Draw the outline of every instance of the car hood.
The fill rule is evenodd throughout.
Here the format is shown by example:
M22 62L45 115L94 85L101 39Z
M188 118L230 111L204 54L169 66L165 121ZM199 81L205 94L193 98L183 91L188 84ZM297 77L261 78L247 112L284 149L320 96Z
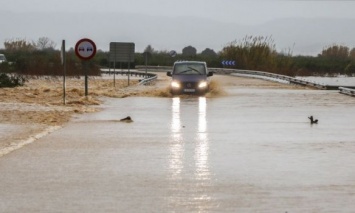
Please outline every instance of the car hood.
M172 78L173 80L177 80L183 82L198 82L202 80L206 80L208 78L204 75L173 75Z

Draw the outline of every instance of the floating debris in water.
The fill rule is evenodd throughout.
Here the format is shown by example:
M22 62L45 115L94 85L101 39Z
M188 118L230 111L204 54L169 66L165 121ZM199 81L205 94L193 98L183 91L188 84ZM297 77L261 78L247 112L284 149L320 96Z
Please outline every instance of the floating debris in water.
M128 123L133 122L133 121L130 116L128 116L122 119L120 119L121 122L125 122Z

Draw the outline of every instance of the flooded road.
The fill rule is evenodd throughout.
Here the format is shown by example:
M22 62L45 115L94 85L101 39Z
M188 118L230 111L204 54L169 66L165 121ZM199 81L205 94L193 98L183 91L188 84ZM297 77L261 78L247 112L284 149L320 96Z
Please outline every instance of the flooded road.
M284 212L355 212L355 172L352 165L355 161L355 99L332 91L249 88L230 86L226 88L228 95L214 98L196 97L177 97L171 98L149 97L133 97L122 99L105 99L104 110L97 113L82 115L63 128L21 149L0 158L0 212ZM311 114L319 120L319 124L310 125L308 118ZM135 122L127 123L118 121L129 115Z

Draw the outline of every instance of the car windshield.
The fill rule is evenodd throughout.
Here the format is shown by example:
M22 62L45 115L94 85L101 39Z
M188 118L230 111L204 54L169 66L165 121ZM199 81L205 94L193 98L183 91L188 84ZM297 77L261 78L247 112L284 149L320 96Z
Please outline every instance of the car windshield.
M181 75L179 74L186 75L204 75L206 74L205 65L201 63L183 63L179 64L175 64L174 69L173 75L174 74Z
M6 59L4 55L0 55L0 60L4 60L5 62Z

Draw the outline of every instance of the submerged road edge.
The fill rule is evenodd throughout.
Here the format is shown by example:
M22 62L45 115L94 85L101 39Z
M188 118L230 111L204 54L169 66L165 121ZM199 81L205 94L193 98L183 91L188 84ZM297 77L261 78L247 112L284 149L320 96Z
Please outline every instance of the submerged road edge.
M62 128L62 126L50 126L43 131L35 135L31 135L28 139L20 141L21 142L8 146L10 147L6 147L0 150L0 157L2 157L10 153L27 145L32 143L41 138L53 132Z

